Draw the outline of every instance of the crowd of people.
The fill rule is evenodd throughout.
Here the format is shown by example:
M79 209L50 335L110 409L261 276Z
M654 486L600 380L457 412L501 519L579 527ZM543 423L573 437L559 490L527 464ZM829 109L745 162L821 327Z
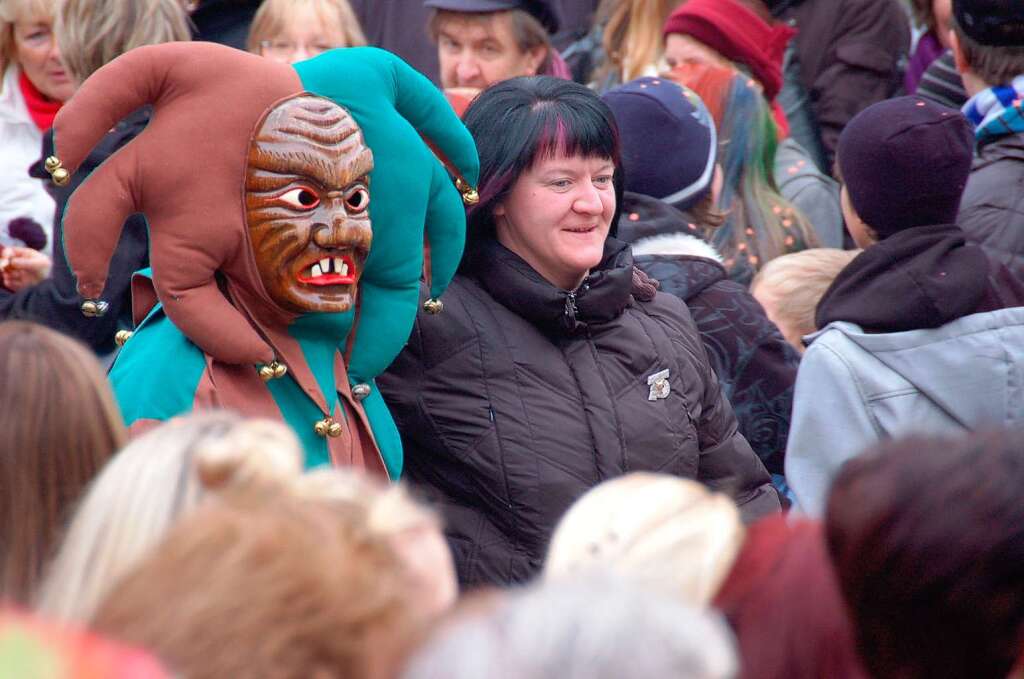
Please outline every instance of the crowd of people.
M429 679L434 677L763 679L1024 678L1024 248L1024 7L1014 0L0 0L0 677Z

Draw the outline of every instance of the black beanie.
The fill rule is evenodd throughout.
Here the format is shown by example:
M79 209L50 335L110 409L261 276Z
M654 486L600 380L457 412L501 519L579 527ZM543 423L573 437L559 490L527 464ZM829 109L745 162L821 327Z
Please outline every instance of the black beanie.
M971 127L962 113L914 96L891 99L870 106L852 119L841 134L837 152L839 168L851 202L859 217L882 238L911 227L955 222L961 198L972 163L974 137Z
M1024 4L1019 0L954 0L952 10L958 25L965 34L981 45L997 47L1017 47L1024 46Z

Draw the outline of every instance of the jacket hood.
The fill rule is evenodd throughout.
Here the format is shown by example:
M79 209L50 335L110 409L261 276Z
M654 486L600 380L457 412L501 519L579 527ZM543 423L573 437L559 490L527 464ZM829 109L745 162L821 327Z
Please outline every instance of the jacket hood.
M1024 363L1024 307L1015 307L965 316L939 328L882 334L870 333L852 323L835 322L809 337L812 342L827 332L837 331L865 354L861 357L843 356L847 361L881 364L904 379L915 389L966 428L973 429L980 422L1020 423L1020 404L1012 396L1019 393Z
M911 228L897 233L866 249L841 271L819 302L815 318L818 328L835 321L847 321L857 324L867 331L887 333L937 327L980 310L989 290L989 261L981 248L967 244L963 231L957 226L952 224Z
M548 282L523 259L494 239L483 242L470 255L467 272L474 277L489 294L502 304L547 332L554 334L575 334L590 325L609 321L621 315L630 301L634 291L634 267L629 245L613 238L607 238L602 261L584 280L576 290L570 291L563 290Z

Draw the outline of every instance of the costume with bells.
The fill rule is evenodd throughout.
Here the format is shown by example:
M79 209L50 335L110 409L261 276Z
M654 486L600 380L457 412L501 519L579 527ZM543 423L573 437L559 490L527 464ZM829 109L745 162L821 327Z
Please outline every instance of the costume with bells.
M374 47L334 50L294 67L210 43L172 43L134 49L95 72L57 116L54 127L55 155L46 165L56 182L64 181L108 129L140 105L152 104L154 113L148 128L90 175L70 198L64 216L64 246L88 315L104 312L101 291L124 217L137 212L146 216L151 236L151 273L133 280L133 307L137 330L118 355L110 377L127 423L136 430L196 408L223 407L249 415L282 419L294 428L305 448L307 466L332 463L365 466L397 478L401 471L401 441L374 380L403 348L417 312L420 279L426 267L434 311L461 258L465 228L463 200L474 201L479 166L473 141L434 85L398 58ZM460 194L438 157L455 170ZM424 268L424 230L431 257Z

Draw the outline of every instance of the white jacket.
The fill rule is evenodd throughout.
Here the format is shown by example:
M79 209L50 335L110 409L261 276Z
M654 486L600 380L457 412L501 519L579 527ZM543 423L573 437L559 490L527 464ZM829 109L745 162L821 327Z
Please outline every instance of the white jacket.
M882 439L913 434L940 435L987 427L1024 425L1024 306L966 316L935 329L882 334L865 334L857 324L835 321L815 335L799 367L785 464L786 476L801 511L818 517L823 513L830 484L844 462Z
M40 158L42 147L42 133L31 119L18 83L19 69L13 64L6 69L0 89L0 181L0 245L22 245L21 241L14 241L8 236L7 225L15 217L30 217L42 226L47 234L46 254L52 254L52 238L55 203L45 190L43 180L33 178L28 175L28 168Z

